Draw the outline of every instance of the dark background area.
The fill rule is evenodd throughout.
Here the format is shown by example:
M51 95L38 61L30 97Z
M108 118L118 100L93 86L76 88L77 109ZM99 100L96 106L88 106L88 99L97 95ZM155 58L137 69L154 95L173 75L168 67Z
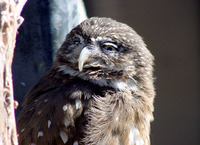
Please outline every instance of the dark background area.
M155 110L154 115L155 119L152 125L151 137L152 145L200 145L200 56L200 2L197 0L156 0L152 1L144 0L140 1L136 0L84 0L86 6L88 17L97 16L110 17L119 21L127 24L135 29L144 39L149 49L155 57L155 75L156 79L155 84L157 94L155 100ZM28 0L22 13L25 20L19 30L17 40L13 65L13 77L15 98L20 104L27 90L34 85L39 78L48 70L52 63L51 38L49 20L49 0ZM16 116L18 115L22 105L16 110Z
M49 4L49 0L28 0L22 12L22 17L23 15L24 20L23 24L19 28L17 37L16 46L14 54L13 67L13 76L14 90L14 94L15 98L20 104L15 113L17 117L22 107L22 101L24 96L27 92L44 74L51 66L52 62L52 57L50 27Z

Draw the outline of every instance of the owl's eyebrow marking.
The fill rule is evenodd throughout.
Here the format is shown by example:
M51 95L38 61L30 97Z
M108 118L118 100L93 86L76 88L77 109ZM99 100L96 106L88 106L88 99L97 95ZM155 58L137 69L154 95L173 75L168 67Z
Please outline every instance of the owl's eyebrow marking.
M99 36L95 38L91 38L91 39L95 44L95 42L104 41L108 41L112 42L113 40L112 39L108 37L103 37Z
M105 45L110 45L116 48L117 48L119 47L115 44L110 42L106 42L102 44Z

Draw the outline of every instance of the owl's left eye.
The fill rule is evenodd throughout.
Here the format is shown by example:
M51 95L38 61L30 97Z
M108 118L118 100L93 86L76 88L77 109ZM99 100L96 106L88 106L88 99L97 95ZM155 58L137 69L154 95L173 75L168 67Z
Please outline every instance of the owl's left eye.
M72 41L74 42L72 43L77 45L80 44L80 39L78 37L75 37L75 39L74 37Z
M105 42L107 43L103 43L101 46L101 47L104 51L111 52L118 52L119 50L117 45L113 43L109 42Z

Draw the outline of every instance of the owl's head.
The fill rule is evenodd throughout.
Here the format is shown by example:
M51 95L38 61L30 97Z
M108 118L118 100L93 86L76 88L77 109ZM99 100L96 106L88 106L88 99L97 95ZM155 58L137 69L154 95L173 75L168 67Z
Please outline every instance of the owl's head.
M152 80L152 73L153 57L146 47L141 37L130 27L125 24L116 21L109 18L100 18L94 17L84 21L73 29L71 31L67 36L56 56L55 66L59 66L59 70L63 72L72 76L77 76L81 78L92 82L101 86L110 86L117 89L122 90L130 89L133 90L144 87L143 82L149 79Z

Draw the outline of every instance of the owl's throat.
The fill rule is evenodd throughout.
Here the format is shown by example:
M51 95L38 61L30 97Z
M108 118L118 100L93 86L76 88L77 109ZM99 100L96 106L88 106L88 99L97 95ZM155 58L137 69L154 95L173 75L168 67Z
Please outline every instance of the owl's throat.
M59 71L61 71L64 73L62 74L67 74L74 77L78 77L86 81L88 81L96 85L98 85L102 87L111 87L116 90L125 92L128 91L136 91L140 88L135 80L131 77L123 77L126 79L118 79L119 76L122 75L122 72L115 72L107 70L100 69L99 67L95 67L87 68L87 71L79 72L81 71L75 70L65 65L63 65L59 67Z

